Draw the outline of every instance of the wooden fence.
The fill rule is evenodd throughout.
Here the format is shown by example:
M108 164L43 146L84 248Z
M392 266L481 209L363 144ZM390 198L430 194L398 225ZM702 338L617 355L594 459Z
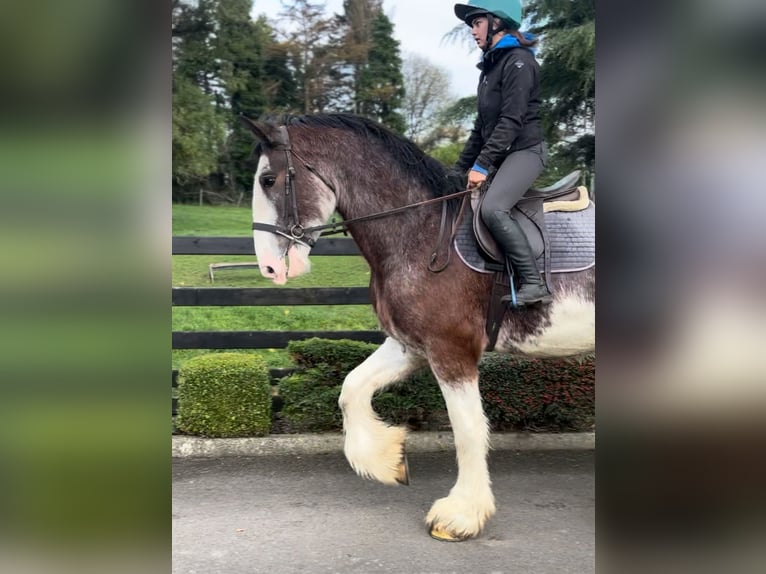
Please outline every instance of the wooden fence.
M173 287L172 292L172 306L235 306L362 305L370 303L368 287L288 288L271 288ZM381 331L203 331L199 332L173 331L172 336L172 349L250 349L285 348L291 340L300 340L316 337L331 339L348 339L382 344L385 337ZM253 240L246 237L173 237L172 255L254 255ZM360 255L356 245L351 238L321 238L312 250L312 255Z
M368 287L288 288L263 287L259 288L172 287L172 306L251 306L314 305L357 305L370 303ZM379 331L173 331L172 336L172 349L252 349L285 348L291 340L302 340L314 337L329 339L348 339L381 344L386 336ZM179 236L172 239L172 255L249 255L254 257L253 239L246 237L203 237ZM321 238L312 250L312 255L360 255L357 247L351 238ZM285 374L284 370L273 369L271 374L273 380ZM173 370L172 383L175 388L177 372ZM173 415L176 410L175 398L173 404Z

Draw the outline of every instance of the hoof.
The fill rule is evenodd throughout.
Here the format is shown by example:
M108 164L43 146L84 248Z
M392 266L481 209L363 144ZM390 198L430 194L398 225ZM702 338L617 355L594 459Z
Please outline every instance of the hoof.
M396 478L396 482L403 485L409 485L409 471L408 460L406 455L403 451L402 456L402 461L400 462Z
M454 535L447 530L438 526L434 526L430 528L429 533L431 537L435 539L440 541L451 542L458 542L463 541L467 539L467 537L459 537Z

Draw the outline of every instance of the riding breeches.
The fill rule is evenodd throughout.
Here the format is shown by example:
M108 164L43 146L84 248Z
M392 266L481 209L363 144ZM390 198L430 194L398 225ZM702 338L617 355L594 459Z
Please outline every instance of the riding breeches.
M524 149L513 152L506 157L495 175L483 200L481 211L482 218L487 221L490 215L496 211L503 211L507 213L521 198L542 172L547 163L547 150L544 142Z

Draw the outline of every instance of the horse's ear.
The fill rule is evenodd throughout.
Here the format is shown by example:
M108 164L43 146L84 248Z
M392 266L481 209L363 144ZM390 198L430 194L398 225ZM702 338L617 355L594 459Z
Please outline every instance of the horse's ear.
M277 128L269 124L260 122L256 122L248 118L244 115L240 113L239 117L242 122L252 131L256 139L268 146L272 146L275 141L279 136Z

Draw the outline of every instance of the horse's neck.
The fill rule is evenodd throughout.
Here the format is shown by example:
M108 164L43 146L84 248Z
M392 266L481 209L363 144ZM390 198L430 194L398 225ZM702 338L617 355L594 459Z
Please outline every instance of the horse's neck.
M383 190L380 185L387 185L380 181L379 187L362 181L349 185L339 197L338 210L345 220L376 214L382 214L378 217L352 224L351 233L361 252L373 268L392 257L400 257L404 254L413 254L425 245L431 247L436 235L433 229L438 223L439 205L434 205L410 208L391 215L386 212L428 199L430 196L423 190L416 190L402 181Z
M361 137L353 136L335 141L333 146L313 139L315 134L306 133L307 139L300 142L304 155L322 172L336 182L337 211L345 221L385 212L431 198L430 194L422 183L415 182L399 168ZM408 209L402 212L352 224L350 231L362 253L372 266L378 262L416 250L425 243L433 243L439 223L440 204Z

